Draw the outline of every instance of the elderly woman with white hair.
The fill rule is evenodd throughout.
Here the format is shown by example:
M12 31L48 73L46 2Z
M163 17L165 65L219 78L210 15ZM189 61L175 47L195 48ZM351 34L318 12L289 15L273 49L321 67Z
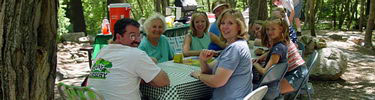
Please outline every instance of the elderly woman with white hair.
M162 35L165 32L166 28L165 17L158 13L155 13L155 14L147 19L143 25L144 30L146 33L146 37L144 37L141 41L140 46L139 44L138 48L144 51L148 54L148 56L152 57L152 59L157 61L159 63L174 59L173 58L174 52L171 48L170 48L168 40L166 36Z

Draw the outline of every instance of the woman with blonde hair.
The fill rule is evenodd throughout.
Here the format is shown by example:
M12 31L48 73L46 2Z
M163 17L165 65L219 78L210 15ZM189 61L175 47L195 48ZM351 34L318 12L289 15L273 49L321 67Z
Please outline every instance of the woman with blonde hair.
M246 41L247 37L246 27L241 12L232 9L224 10L220 16L218 22L218 26L221 32L222 38L226 42L228 46L222 51L215 61L208 63L208 60L212 58L215 52L211 50L204 50L200 53L200 57L201 71L196 71L191 73L192 76L198 79L208 86L215 88L213 92L212 100L234 100L243 99L247 94L251 92L253 87L252 80L252 67L251 56L249 48Z
M167 61L173 59L174 51L170 48L168 40L166 36L162 35L165 32L166 28L165 17L158 13L155 13L145 21L143 26L145 31L147 35L142 40L138 48L144 51L148 54L148 56L152 57L152 59L157 61L159 63Z
M217 20L213 23L211 25L209 29L209 33L210 32L214 34L218 37L222 36L219 34L221 34L218 26L218 19L222 12L225 10L230 8L230 5L229 4L224 1L226 0L218 0L212 3L212 13L214 13ZM223 50L224 48L213 42L212 41L209 45L208 49L213 50Z
M185 36L183 47L183 52L184 56L199 56L200 52L204 49L208 49L209 44L210 42L214 42L215 44L219 44L220 47L225 48L225 43L220 40L217 36L210 32L208 34L207 32L209 24L208 18L206 13L204 12L197 12L192 15L190 28L192 31L192 33Z

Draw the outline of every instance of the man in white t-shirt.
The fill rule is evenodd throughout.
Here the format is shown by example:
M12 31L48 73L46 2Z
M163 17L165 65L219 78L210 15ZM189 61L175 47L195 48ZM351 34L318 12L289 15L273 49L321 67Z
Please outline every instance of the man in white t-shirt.
M139 87L142 80L147 83L153 86L160 87L167 86L170 82L168 77L166 73L158 67L156 65L146 53L138 49L137 47L140 42L141 35L139 29L139 23L133 19L125 18L117 21L114 28L113 41L107 46L101 49L101 50L96 58L94 65L92 67L91 72L89 76L89 85L95 88L99 93L103 95L106 100L139 100L141 99Z

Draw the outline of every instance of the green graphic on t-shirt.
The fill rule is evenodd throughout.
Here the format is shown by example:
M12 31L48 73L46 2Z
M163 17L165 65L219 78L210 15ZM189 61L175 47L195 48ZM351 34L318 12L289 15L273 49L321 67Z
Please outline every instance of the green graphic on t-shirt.
M97 60L95 64L92 66L90 75L88 76L91 78L102 79L106 79L106 75L111 72L109 70L111 67L112 69L112 62L107 61L103 59L98 59L100 60Z

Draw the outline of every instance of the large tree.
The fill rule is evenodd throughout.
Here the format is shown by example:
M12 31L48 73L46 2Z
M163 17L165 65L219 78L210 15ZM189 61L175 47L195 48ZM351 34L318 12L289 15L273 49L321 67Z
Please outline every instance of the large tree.
M360 16L359 29L362 33L363 29L364 24L363 26L364 23L364 18L365 20L364 16L365 17L364 13L365 13L364 9L365 11L365 3L366 1L365 0L361 0L361 2L360 7L361 5L360 10Z
M260 5L261 7L260 3L261 4L260 0L248 0L249 14L249 21L248 25L249 23L249 27L254 21L259 19Z
M70 0L69 4L70 12L69 10L70 14L69 13L70 17L69 17L73 26L73 32L85 32L85 35L87 35L86 31L86 27L83 11L82 1L80 0Z
M370 47L373 46L372 41L372 31L374 28L375 12L375 0L371 0L370 3L371 3L370 6L370 14L368 19L366 31L365 38L365 45L366 47Z
M54 88L56 73L56 52L57 16L58 0L1 0L0 3L0 56L0 67L1 91L0 95L2 100L52 100L54 97Z
M310 32L311 32L311 36L316 36L315 31L315 21L316 17L315 16L318 8L317 8L319 4L320 0L308 0L307 3L307 9L308 9L307 13L308 17L307 18L309 26Z

